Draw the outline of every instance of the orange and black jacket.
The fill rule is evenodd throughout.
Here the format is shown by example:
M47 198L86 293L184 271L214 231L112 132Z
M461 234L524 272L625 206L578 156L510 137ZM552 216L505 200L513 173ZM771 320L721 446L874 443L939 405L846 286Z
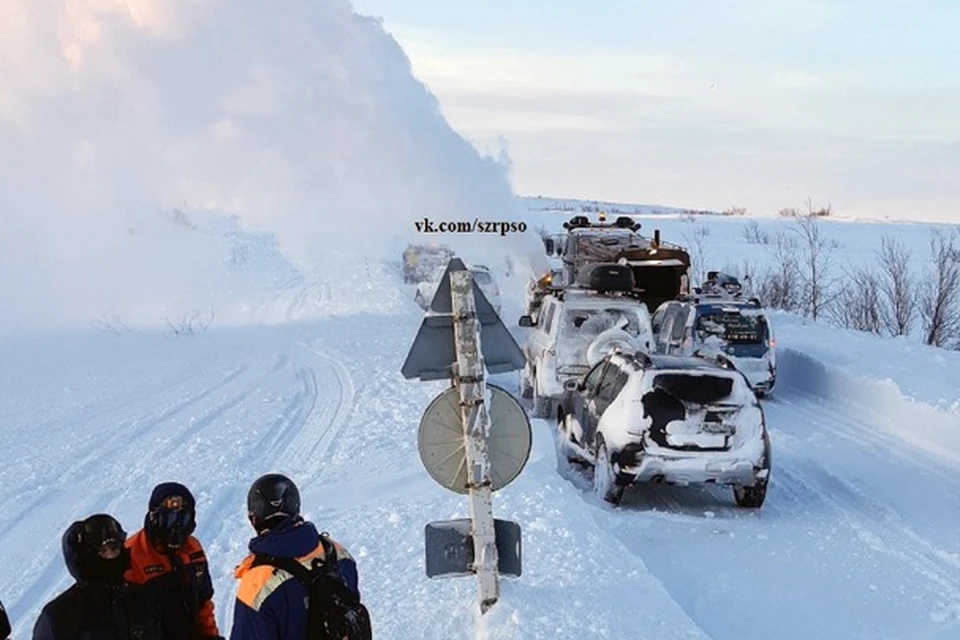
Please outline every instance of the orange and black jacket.
M131 567L124 576L127 581L136 584L141 584L153 592L160 603L165 633L168 637L186 640L214 639L221 637L215 620L213 598L214 592L205 553L198 540L191 535L185 544L173 554L161 554L151 545L144 530L140 530L125 543L131 552Z

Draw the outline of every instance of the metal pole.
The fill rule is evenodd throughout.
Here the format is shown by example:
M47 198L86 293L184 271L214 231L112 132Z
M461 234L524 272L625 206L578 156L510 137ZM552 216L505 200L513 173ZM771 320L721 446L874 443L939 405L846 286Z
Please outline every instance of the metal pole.
M486 612L499 600L498 561L492 505L492 497L488 451L486 438L489 432L489 416L486 401L485 371L480 344L480 323L476 313L472 274L469 270L450 271L452 307L457 361L456 379L460 394L462 419L464 427L465 448L475 557L474 569L478 577L481 614Z

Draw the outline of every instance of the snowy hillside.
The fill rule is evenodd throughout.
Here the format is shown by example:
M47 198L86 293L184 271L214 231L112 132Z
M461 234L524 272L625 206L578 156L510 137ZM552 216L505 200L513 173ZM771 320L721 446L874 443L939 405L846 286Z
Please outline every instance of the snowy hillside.
M284 5L260 1L120 0L7 0L1 10L0 69L0 428L4 464L0 466L0 597L10 613L16 640L26 639L42 606L71 583L59 547L68 523L101 510L114 514L130 532L140 527L151 487L165 480L186 483L199 499L197 535L209 553L220 633L229 635L236 584L232 575L252 533L245 514L247 487L262 472L285 472L301 485L305 515L346 545L357 559L362 593L379 639L565 639L608 638L805 640L956 639L960 629L960 352L922 346L918 336L883 338L780 312L772 317L779 344L779 386L765 405L773 445L772 485L765 506L758 513L737 509L728 490L655 486L630 489L618 509L594 501L585 475L558 471L550 422L535 419L531 460L515 482L493 496L495 516L517 521L523 529L523 577L504 582L502 599L486 617L476 615L474 579L428 580L424 570L424 524L468 515L466 500L435 485L418 458L415 433L422 411L447 384L404 381L399 371L423 316L399 270L406 243L450 242L467 261L488 264L501 285L504 321L520 342L527 332L517 326L526 279L549 265L538 231L557 231L578 205L638 215L644 229L691 248L697 271L719 268L755 278L782 265L776 239L793 236L793 220L688 215L671 207L512 197L504 166L481 156L443 120L433 95L411 75L406 56L377 20L356 15L347 0ZM834 253L833 277L843 283L846 268L874 265L882 237L894 234L912 254L911 270L921 279L930 267L930 225L824 221L820 228ZM423 221L514 221L527 225L515 233L417 233L413 223ZM511 372L491 379L516 395L519 376Z

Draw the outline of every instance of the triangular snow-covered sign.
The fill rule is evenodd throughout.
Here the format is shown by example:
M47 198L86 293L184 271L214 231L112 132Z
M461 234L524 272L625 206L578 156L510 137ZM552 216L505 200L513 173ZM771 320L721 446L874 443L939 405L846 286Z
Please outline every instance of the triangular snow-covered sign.
M428 315L424 318L401 370L402 375L408 379L419 377L423 381L452 378L453 365L456 361L456 353L449 273L454 270L467 270L460 258L455 258L450 261L431 304L431 310L440 315ZM485 367L492 374L521 369L526 363L526 357L492 306L474 281L473 286L478 319L481 325L480 344Z

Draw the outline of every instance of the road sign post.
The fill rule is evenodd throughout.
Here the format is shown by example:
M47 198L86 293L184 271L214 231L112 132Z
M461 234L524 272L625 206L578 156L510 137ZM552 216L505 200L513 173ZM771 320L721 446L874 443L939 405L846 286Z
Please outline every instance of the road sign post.
M480 341L480 327L475 311L471 271L451 271L451 289L457 359L456 386L460 392L462 421L465 429L466 458L471 516L473 523L474 567L478 577L481 612L485 613L499 598L498 556L495 538L489 458L486 440L490 427L486 398L484 371Z
M485 373L516 370L525 365L524 355L460 259L450 261L432 301L401 371L405 377L425 380L452 379L453 387L441 393L425 410L418 432L418 446L422 462L432 477L445 488L469 496L470 519L428 523L425 532L426 569L429 577L477 574L481 613L485 613L499 600L499 575L521 575L521 540L519 524L493 518L492 493L515 479L527 462L532 442L529 420L520 404L505 390L486 383Z

